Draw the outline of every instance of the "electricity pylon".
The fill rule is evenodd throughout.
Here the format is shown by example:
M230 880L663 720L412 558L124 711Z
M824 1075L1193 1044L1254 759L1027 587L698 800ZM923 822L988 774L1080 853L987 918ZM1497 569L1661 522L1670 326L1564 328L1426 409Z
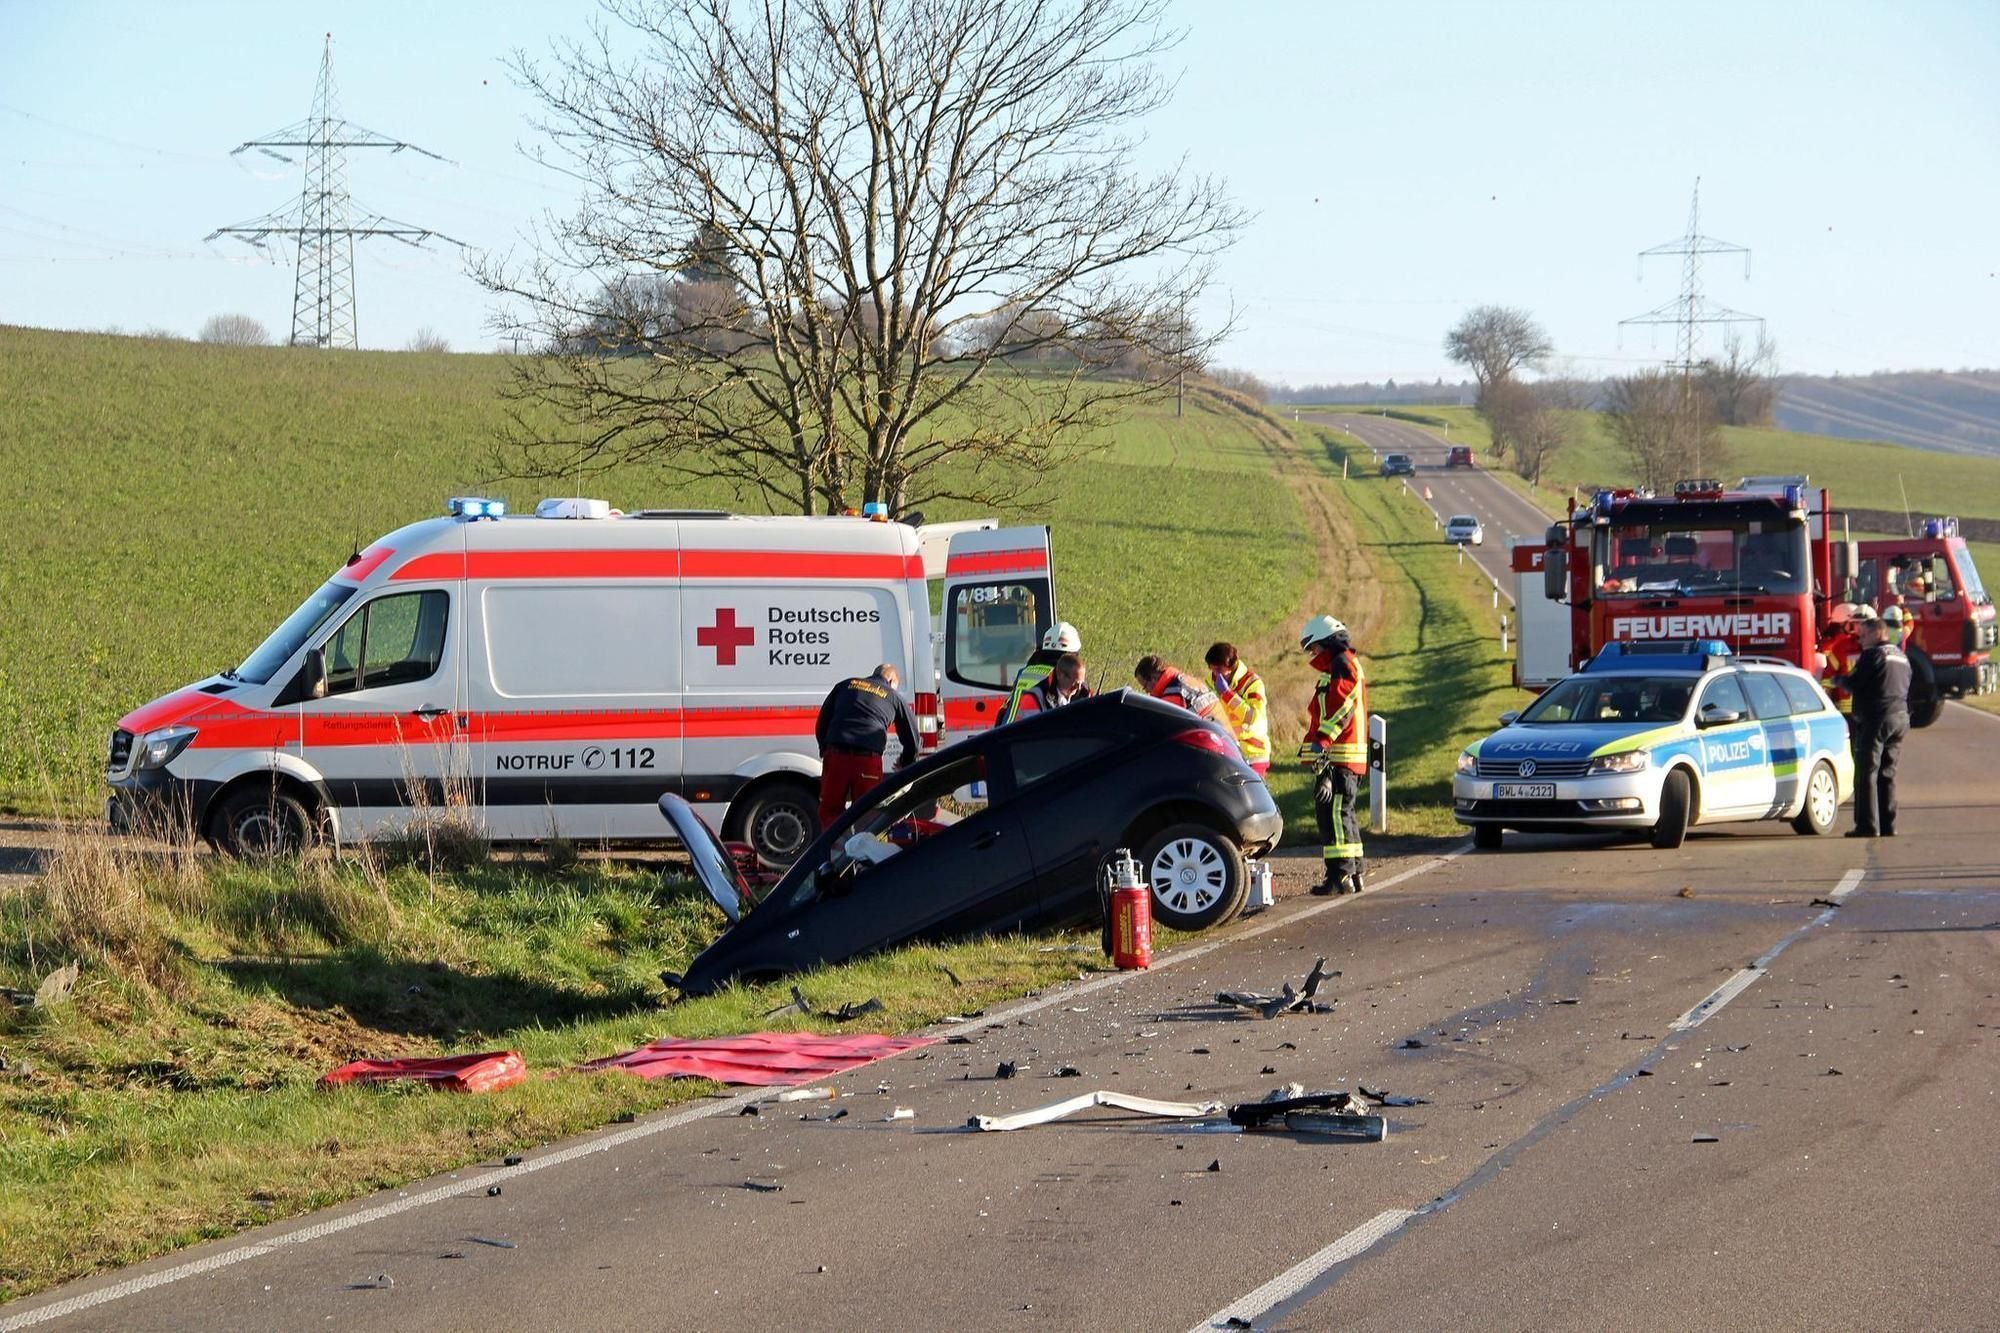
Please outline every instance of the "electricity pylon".
M304 186L295 207L211 232L206 239L231 235L263 250L272 237L296 240L297 262L291 344L351 349L357 346L356 304L353 275L353 238L387 237L418 248L429 238L464 245L436 230L371 214L352 220L345 178L345 152L353 148L377 148L414 152L441 162L448 159L416 145L371 131L340 118L336 112L332 60L332 35L328 33L310 117L232 149L233 156L253 149L287 164L296 161L283 150L304 150Z
M1697 406L1693 379L1700 365L1697 357L1700 326L1756 323L1762 330L1762 317L1741 312L1710 302L1701 291L1701 264L1704 256L1715 254L1743 254L1746 280L1749 276L1750 249L1699 233L1699 202L1700 180L1697 176L1685 236L1638 252L1642 277L1645 257L1680 256L1684 259L1681 291L1676 297L1651 310L1620 321L1620 327L1672 325L1677 329L1677 359L1668 366L1681 372L1682 382L1681 410L1684 427L1694 432L1696 472L1700 471L1700 429L1695 417Z

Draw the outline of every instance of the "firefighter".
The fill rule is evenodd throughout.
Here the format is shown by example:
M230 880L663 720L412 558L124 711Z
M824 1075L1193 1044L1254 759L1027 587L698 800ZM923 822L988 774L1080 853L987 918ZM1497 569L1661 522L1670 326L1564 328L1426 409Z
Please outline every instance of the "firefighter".
M858 799L882 779L888 729L893 725L902 748L898 768L914 763L920 753L913 715L897 690L900 675L894 664L882 663L870 676L850 678L836 685L824 701L817 718L816 733L822 760L819 819L822 830L832 825L852 799Z
M1227 729L1228 721L1216 693L1155 655L1146 655L1136 664L1134 674L1136 680L1149 695L1178 705L1205 718L1220 723Z
M1843 603L1834 607L1820 633L1821 683L1843 717L1849 717L1852 712L1852 699L1841 680L1851 669L1860 650L1854 631L1855 606Z
M998 719L999 725L1011 721L1021 710L1022 702L1027 692L1049 676L1057 659L1064 653L1075 654L1082 652L1081 638L1074 626L1067 622L1059 622L1045 633L1041 647L1018 672L1007 701Z
M1205 658L1218 697L1246 763L1261 776L1267 775L1270 764L1269 720L1265 687L1262 678L1241 661L1234 645L1219 641L1210 647Z
M1086 668L1079 654L1066 652L1057 657L1048 675L1021 696L1016 716L1049 711L1093 696L1086 680Z
M1345 625L1333 616L1321 615L1308 622L1301 635L1301 645L1320 674L1310 706L1307 731L1298 754L1315 769L1314 802L1323 844L1325 879L1311 891L1317 895L1363 891L1364 853L1356 805L1367 764L1367 709L1365 676Z
M1846 836L1863 838L1894 837L1897 810L1895 784L1900 748L1909 728L1910 662L1891 640L1889 627L1869 608L1863 607L1856 615L1862 652L1840 683L1851 695L1850 737L1855 763L1854 827Z

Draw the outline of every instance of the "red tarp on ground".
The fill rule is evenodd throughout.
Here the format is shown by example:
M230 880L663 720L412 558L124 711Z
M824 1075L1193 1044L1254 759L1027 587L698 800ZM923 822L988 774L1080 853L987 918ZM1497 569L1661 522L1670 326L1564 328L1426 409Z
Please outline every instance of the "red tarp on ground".
M443 1090L462 1092L488 1092L523 1082L527 1072L523 1057L516 1051L498 1051L435 1059L413 1059L357 1060L331 1071L319 1080L320 1087L331 1087L354 1083L378 1083L400 1081L418 1081Z
M808 1033L754 1033L714 1039L663 1039L627 1053L590 1062L580 1067L586 1071L617 1069L649 1079L664 1077L701 1077L736 1085L789 1086L844 1072L911 1049L935 1043L935 1037L892 1037L880 1034L824 1035Z

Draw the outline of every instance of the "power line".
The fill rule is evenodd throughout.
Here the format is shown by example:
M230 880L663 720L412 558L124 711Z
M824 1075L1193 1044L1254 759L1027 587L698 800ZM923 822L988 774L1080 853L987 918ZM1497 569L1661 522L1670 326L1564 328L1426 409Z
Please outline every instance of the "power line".
M345 179L345 152L352 148L375 148L416 153L445 163L450 160L412 143L376 133L336 116L332 63L332 35L327 35L311 116L302 121L239 145L231 156L253 151L289 164L297 160L284 150L303 150L304 186L295 208L213 231L205 241L229 234L261 250L274 238L295 240L298 252L291 344L351 349L357 346L356 307L353 273L353 239L382 237L420 248L432 238L463 247L463 243L430 228L369 213L353 221Z

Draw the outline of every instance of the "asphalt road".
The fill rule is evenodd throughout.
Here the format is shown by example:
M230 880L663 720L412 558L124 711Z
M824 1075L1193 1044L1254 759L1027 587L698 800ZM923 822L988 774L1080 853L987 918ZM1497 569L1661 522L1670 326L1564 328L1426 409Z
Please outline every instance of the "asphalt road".
M1405 479L1419 499L1424 499L1441 520L1460 513L1478 516L1485 530L1483 544L1466 550L1501 586L1504 596L1512 597L1513 579L1509 565L1509 536L1542 539L1551 520L1522 496L1486 471L1487 458L1474 467L1447 468L1448 443L1431 431L1390 418L1349 413L1305 413L1302 420L1336 426L1359 439L1379 456L1396 451L1411 455L1417 475Z
M1990 1328L2000 1307L2000 1161L1990 1143L2000 1110L2000 874L1991 840L2000 802L1989 764L2000 721L1956 706L1907 747L1901 837L1874 841L1800 837L1779 823L1698 832L1677 853L1599 840L1510 836L1507 850L1409 863L1361 899L1292 900L1146 972L1076 985L956 1029L970 1044L938 1044L836 1081L841 1099L739 1112L754 1092L532 1152L522 1167L481 1167L213 1244L6 1307L0 1326L240 1329L381 1323L430 1328L1194 1328L1394 1328ZM1173 1099L1248 1100L1291 1081L1423 1096L1429 1104L1392 1110L1384 1143L1205 1133L1106 1110L1006 1135L963 1132L969 1114L1019 1111L1095 1088ZM1213 1004L1218 988L1275 989L1327 955L1334 1012L1260 1020Z

